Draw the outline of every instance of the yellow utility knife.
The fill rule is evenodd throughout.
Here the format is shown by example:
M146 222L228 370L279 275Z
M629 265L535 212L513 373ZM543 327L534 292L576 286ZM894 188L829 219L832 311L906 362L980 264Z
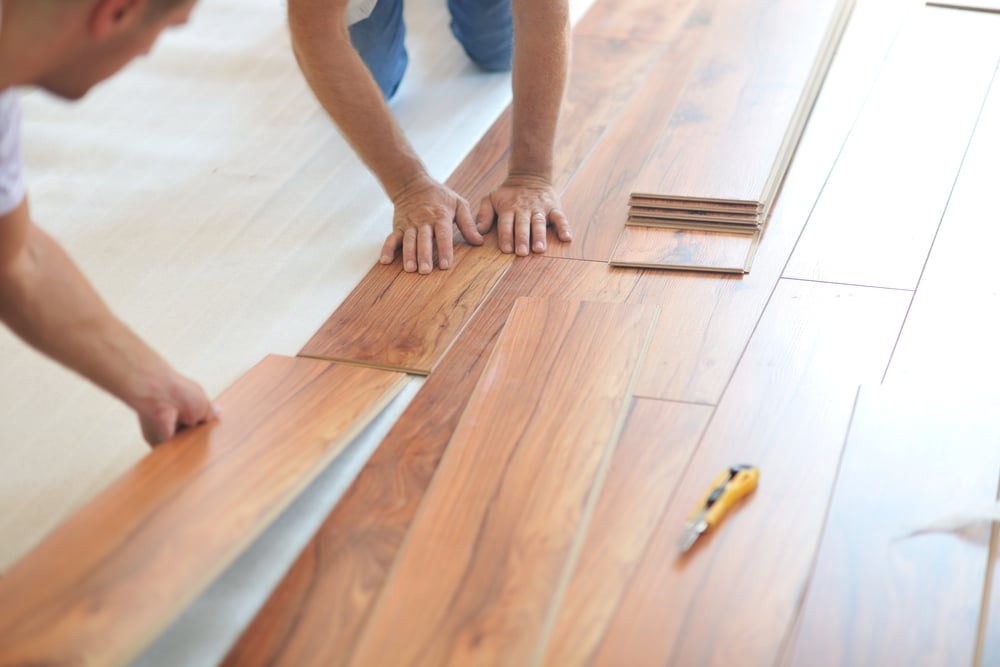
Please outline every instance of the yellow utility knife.
M686 524L678 542L679 554L683 554L691 548L702 534L719 523L734 505L757 487L759 472L758 467L747 465L735 465L723 472L715 481L703 501L693 513Z

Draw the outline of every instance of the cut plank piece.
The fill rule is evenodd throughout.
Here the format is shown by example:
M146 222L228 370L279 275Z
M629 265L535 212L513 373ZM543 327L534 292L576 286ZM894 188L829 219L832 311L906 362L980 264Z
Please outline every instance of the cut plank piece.
M132 658L162 629L323 469L405 384L405 376L372 369L332 365L324 362L271 356L265 359L219 398L225 416L219 421L184 433L156 449L58 529L0 579L0 664L123 664Z
M901 33L890 54L879 80L848 140L785 272L787 277L906 289L915 288L1000 57L1000 16L918 7Z
M1000 464L1000 423L995 419L1000 401L937 389L927 393L908 388L865 387L860 391L816 565L789 653L789 665L967 665L972 664L987 565L987 529L982 543L968 542L953 534L928 534L904 538L911 531L948 515L988 507L995 502Z
M858 384L878 380L887 361L910 299L907 292L784 281L780 282L688 468L603 637L592 664L640 665L774 664L797 609L800 591L807 581L820 535ZM677 561L677 537L687 517L718 473L734 463L751 463L761 466L761 486L747 503L695 546L687 559Z
M362 636L352 664L525 664L535 655L577 553L622 425L634 378L656 316L656 307L521 299L513 311L443 459L387 585Z
M756 0L726 4L726 11L715 12L707 38L709 46L697 64L666 129L633 188L637 196L683 204L685 200L751 204L764 214L772 201L795 148L853 4L852 0L823 0L806 4L793 0Z
M494 232L480 249L461 244L456 247L454 267L425 276L404 273L399 263L387 266L376 265L299 353L306 356L426 374L434 368L497 280L509 268L512 257L499 252ZM621 40L584 38L572 65L571 79L555 149L553 180L557 191L562 191L594 144L642 82L660 54L660 49L636 49ZM475 214L480 199L500 184L506 175L505 147L510 141L510 112L505 113L448 181L470 200ZM563 245L550 238L551 249Z
M945 8L991 12L995 12L1000 13L1000 0L962 0L958 2L948 2L940 0L928 0L926 5Z
M580 557L561 605L543 662L551 666L584 665L600 638L601 631L615 611L621 596L711 416L712 407L643 399L635 399L625 429L615 451Z
M348 664L362 628L381 590L441 456L455 428L518 295L547 296L575 300L624 301L640 278L636 271L610 269L606 264L535 257L516 260L408 407L354 483L320 529L225 661L227 665L298 665L312 663L335 667Z
M623 230L610 260L612 266L686 270L743 274L747 272L759 237L754 234L659 228L629 225Z

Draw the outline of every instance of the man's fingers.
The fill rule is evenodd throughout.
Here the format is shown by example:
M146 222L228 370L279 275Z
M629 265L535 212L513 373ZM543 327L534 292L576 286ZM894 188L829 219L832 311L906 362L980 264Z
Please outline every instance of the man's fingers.
M402 231L395 230L386 237L381 251L380 260L381 264L391 264L394 260L396 251L401 245L403 236Z
M549 213L548 219L556 230L557 236L561 241L566 242L572 241L572 234L569 222L564 213L559 209L553 208Z
M411 227L406 229L403 233L402 247L403 251L403 265L406 272L413 272L417 271L417 232L415 228Z
M431 225L423 225L418 228L416 245L417 249L417 261L419 274L429 274L433 269L433 252L434 230Z
M140 417L140 422L144 438L150 446L155 446L169 440L175 433L177 429L177 425L178 411L171 407L165 407L156 411L156 414L146 417Z
M511 253L514 251L514 237L513 233L514 221L514 211L498 211L498 226L497 226L499 246L502 252Z
M531 227L531 212L521 209L516 212L514 224L514 233L515 253L519 256L525 256L529 254L529 247Z
M544 253L546 250L546 229L547 225L545 213L541 211L536 211L532 213L530 222L531 228L532 248L535 253Z
M471 245L481 245L483 242L483 237L476 223L473 218L467 202L461 198L456 208L455 221L464 239ZM442 249L439 240L439 256L443 257ZM449 235L449 252L451 248L451 240Z
M493 225L496 215L491 199L487 196L482 199L476 218L476 222L478 230L481 234L487 233Z
M453 260L453 233L454 225L449 221L439 221L434 229L433 236L433 241L437 248L438 260L438 267L443 270L447 270L452 266Z

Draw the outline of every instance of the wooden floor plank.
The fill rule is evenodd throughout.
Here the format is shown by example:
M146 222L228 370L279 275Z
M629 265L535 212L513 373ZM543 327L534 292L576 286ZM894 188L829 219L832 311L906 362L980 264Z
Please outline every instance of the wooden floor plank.
M299 665L311 662L331 666L348 664L361 630L381 590L426 489L517 297L524 295L595 301L623 301L639 279L635 271L611 269L604 264L533 257L517 260L408 407L354 483L326 521L227 658L226 665Z
M620 598L691 455L708 422L713 409L708 406L635 399L625 429L618 444L577 565L561 605L542 664L557 666L590 664L591 655L619 603Z
M806 584L819 539L858 384L879 380L904 316L910 295L904 292L791 281L781 281L710 424L635 573L595 657L594 664L660 665L773 664L795 613L801 588ZM761 467L760 485L753 497L681 560L677 560L677 539L684 522L719 472L736 463L751 463Z
M436 474L385 589L363 634L351 664L526 664L536 652L549 611L585 526L622 426L635 373L657 314L656 308L602 303L583 303L527 298L517 302Z
M163 628L321 471L405 383L405 376L372 369L333 365L319 361L271 356L266 358L218 399L225 413L220 421L184 433L156 449L48 537L0 579L0 664L124 664Z
M643 267L657 269L674 269L743 274L754 243L754 235L745 233L673 229L629 225L624 227L610 259L612 266Z
M431 372L497 280L509 268L512 257L499 252L495 233L490 233L484 246L477 249L460 243L456 248L453 268L426 276L404 273L399 262L388 266L376 265L299 353L303 356L354 363L423 374ZM562 190L608 126L644 80L660 52L656 49L636 49L618 39L582 37L577 39L578 52L575 56L555 150L553 180L558 191ZM469 198L476 212L480 199L501 183L506 175L505 144L509 144L510 122L509 112L504 113L448 182ZM561 242L551 237L549 246L556 255ZM566 209L572 226L575 210Z
M887 373L887 381L973 388L992 394L1000 372L1000 350L995 343L1000 337L1000 326L995 315L1000 307L1000 298L995 285L995 252L1000 245L1000 230L994 216L997 176L1000 172L1000 85L999 79L994 82L948 204Z
M972 665L988 555L985 543L968 542L953 534L929 534L900 539L909 532L949 514L987 507L995 502L1000 464L1000 425L995 418L1000 405L1000 399L956 394L939 388L929 392L897 387L865 386L859 394L823 538L790 653L793 665Z
M827 0L805 4L794 0L750 0L724 4L725 10L715 12L705 40L709 46L699 59L664 132L656 140L655 150L637 178L633 192L641 196L668 196L673 198L758 203L769 202L774 190L775 168L793 150L798 138L789 145L788 131L801 121L802 100L812 81L823 76L825 68L816 71L815 65L829 49L827 44L832 25L840 25L851 2Z
M1000 17L918 7L887 60L886 66L841 155L784 275L789 277L914 290L1000 56Z
M871 87L910 2L896 2L862 2L856 10L825 83L766 228L752 272L741 279L654 271L645 273L631 299L662 305L663 311L636 394L647 397L717 404L772 292L848 132Z
M576 34L624 39L634 43L666 43L672 41L678 29L687 19L688 13L698 5L705 7L708 3L695 0L596 0L588 11L580 21L576 29Z

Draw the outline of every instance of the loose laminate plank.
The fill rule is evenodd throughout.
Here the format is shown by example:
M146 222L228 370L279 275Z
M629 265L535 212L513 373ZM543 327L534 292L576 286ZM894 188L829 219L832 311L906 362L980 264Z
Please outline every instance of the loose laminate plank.
M613 266L685 270L744 274L754 245L755 235L744 233L672 229L629 225L625 227L613 252L610 261Z
M560 607L542 664L557 666L590 664L591 654L618 605L620 598L697 443L704 431L712 412L711 406L634 399L625 429L617 446L578 562Z
M784 275L788 277L907 289L915 289L1000 56L1000 17L917 7L891 51L885 67L842 152Z
M667 126L656 142L656 147L636 181L633 192L641 196L762 204L769 203L776 189L777 169L790 156L812 101L809 97L825 73L825 67L816 67L832 54L831 45L835 45L852 2L841 0L823 0L807 3L794 0L752 0L726 4L724 10L715 12L706 39L709 47L700 57Z
M635 271L611 269L605 264L532 257L516 261L419 392L347 492L227 658L225 665L299 665L313 663L333 667L349 663L360 633L381 590L423 496L517 297L524 295L595 301L623 301L639 280Z
M184 433L156 449L48 537L37 548L0 578L0 664L123 664L132 658L192 600L341 450L405 384L404 375L303 359L271 356L264 360L219 397L225 415L217 422Z
M426 276L405 273L398 262L388 266L376 265L301 351L299 355L426 374L431 372L500 276L509 268L512 257L499 252L494 232L479 249L461 243L456 247L454 265L449 271L438 271ZM578 166L647 75L660 50L636 49L617 39L581 38L577 44L584 49L573 59L572 84L568 91L555 148L553 178L557 191L565 188ZM480 199L501 183L506 174L505 144L509 144L511 121L509 112L504 113L448 182L468 196L475 212ZM549 247L556 255L562 243L551 237ZM575 223L573 209L566 209L571 224Z
M651 665L774 664L797 609L800 592L807 581L819 539L858 384L878 380L887 361L910 299L906 292L791 281L781 281L651 541L595 656L594 664ZM745 462L761 466L761 481L756 493L716 531L706 536L684 560L676 560L676 541L681 527L711 481L727 466Z
M1000 309L1000 295L996 288L996 252L1000 245L1000 227L995 222L996 187L1000 164L1000 79L996 79L993 84L947 206L886 376L887 381L973 388L986 393L993 393L1000 370L997 342L1000 338L1000 326L996 314Z
M549 616L568 575L622 427L634 377L658 311L624 304L578 303L540 299L520 299L514 309L435 476L386 587L361 638L352 665L393 664L526 664L536 653Z
M800 619L790 645L791 665L972 665L988 558L985 544L969 542L951 534L929 534L900 539L909 532L949 514L987 507L995 502L1000 464L1000 426L995 418L1000 400L990 397L963 395L939 388L926 393L912 388L866 386L860 390L814 572L809 582Z

